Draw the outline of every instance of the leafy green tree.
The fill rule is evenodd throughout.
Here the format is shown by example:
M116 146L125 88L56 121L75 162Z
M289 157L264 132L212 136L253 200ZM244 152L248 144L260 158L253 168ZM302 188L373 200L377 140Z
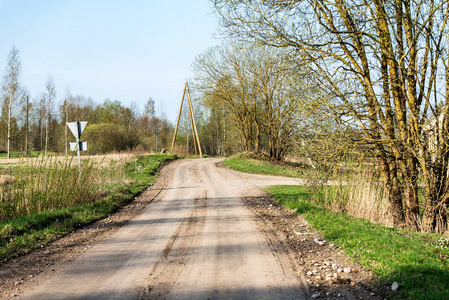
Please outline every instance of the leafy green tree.
M131 134L123 127L112 123L99 123L97 124L91 124L87 126L83 134L83 138L85 139L88 144L88 153L93 154L99 154L108 153L116 151L118 152L127 150L131 150L137 146L139 141L137 135Z
M111 101L110 99L106 99L103 104L96 108L97 119L98 117L97 122L102 123L112 123L117 124L121 122L122 120L124 109L120 101L118 100Z

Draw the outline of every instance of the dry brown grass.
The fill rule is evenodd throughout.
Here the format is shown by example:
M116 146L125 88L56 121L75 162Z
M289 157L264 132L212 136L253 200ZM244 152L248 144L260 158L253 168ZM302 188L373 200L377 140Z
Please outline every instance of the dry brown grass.
M351 215L361 218L367 219L375 223L384 225L393 226L393 218L391 212L391 205L388 200L388 195L385 190L378 184L367 182L363 182L353 185L349 190L348 201L346 207L347 212Z
M393 226L393 219L391 211L391 205L388 199L388 194L382 184L378 182L366 174L361 173L344 181L340 180L329 181L320 187L320 192L317 200L335 212L343 212L356 217L366 219L378 224L389 226Z
M80 160L88 160L91 162L96 163L98 167L108 167L111 162L126 162L131 160L140 155L145 155L145 154L129 152L124 152L122 153L115 153L103 155L82 155ZM51 156L47 158L40 157L24 158L9 158L11 159L4 158L0 158L0 167L20 165L21 164L36 161L46 160L51 161L59 161L63 162L68 160L72 160L76 161L77 157L73 155L66 156L60 155L62 156ZM0 184L2 183L2 179L0 176Z
M1 159L2 175L0 179L0 221L52 209L57 209L83 203L88 203L97 199L99 195L107 194L110 187L117 185L124 185L127 163L135 159L137 154L131 153L121 153L117 154L90 156L83 156L81 165L82 169L81 176L78 171L78 161L76 156L45 157L21 159Z
M10 175L0 175L0 185L14 180L14 177Z

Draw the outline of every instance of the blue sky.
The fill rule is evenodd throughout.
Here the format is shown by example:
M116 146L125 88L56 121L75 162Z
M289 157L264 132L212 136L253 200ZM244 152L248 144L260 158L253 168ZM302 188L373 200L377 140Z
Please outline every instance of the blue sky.
M156 109L163 107L169 120L175 121L181 99L185 81L192 77L190 67L195 58L209 47L217 45L221 42L213 37L217 25L209 0L172 1L148 0L0 0L0 72L4 73L8 54L13 46L19 49L22 66L21 82L34 98L43 92L49 75L53 77L57 90L58 101L63 99L68 88L73 93L92 97L96 103L102 103L105 99L120 100L124 106L130 106L133 101L141 108L149 97L156 99Z

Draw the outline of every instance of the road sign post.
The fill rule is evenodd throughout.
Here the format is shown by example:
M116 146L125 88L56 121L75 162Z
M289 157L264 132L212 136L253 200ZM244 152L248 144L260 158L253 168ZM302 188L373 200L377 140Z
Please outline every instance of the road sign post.
M79 172L79 179L81 179L81 168L80 151L86 151L87 149L87 142L80 142L79 139L87 124L87 121L77 121L75 122L71 122L67 123L67 125L76 139L75 143L70 142L70 150L73 151L77 151L78 160Z

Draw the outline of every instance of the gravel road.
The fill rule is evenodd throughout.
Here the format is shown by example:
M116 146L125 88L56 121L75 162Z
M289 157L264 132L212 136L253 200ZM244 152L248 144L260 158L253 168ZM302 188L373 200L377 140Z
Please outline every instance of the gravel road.
M254 220L255 215L245 204L241 197L260 192L252 181L238 176L230 170L215 166L222 160L216 159L181 160L170 164L163 190L153 202L147 206L143 212L113 234L92 247L74 260L22 295L26 299L165 299L301 299L305 297L305 290L302 281L290 268L287 260L274 250L266 236ZM271 179L271 184L275 184L275 179Z
M325 241L319 233L309 228L307 221L269 198L260 188L272 185L287 185L304 184L297 179L240 173L221 166L222 159L176 160L163 167L156 183L128 205L106 218L77 230L58 240L0 266L0 297L17 297L23 299L308 299L318 297L322 299L382 299L388 296L387 286L373 284L373 276L370 272L349 259L339 247ZM339 270L349 269L350 273Z

